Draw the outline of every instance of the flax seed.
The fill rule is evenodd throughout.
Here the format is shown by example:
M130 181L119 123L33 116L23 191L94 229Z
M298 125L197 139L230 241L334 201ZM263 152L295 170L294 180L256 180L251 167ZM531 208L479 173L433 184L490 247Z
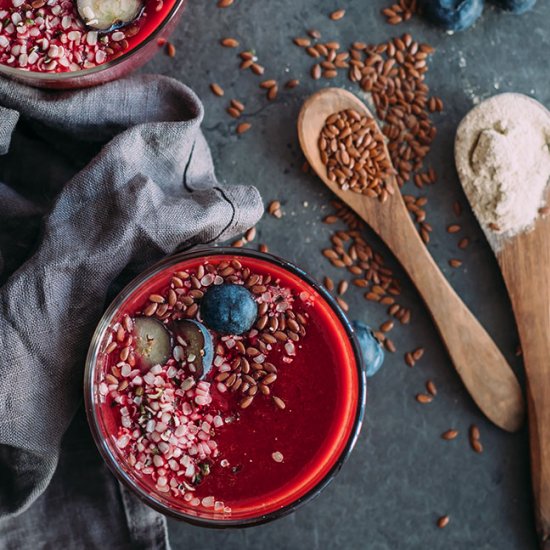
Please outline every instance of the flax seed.
M220 41L220 42L223 47L231 48L235 48L239 46L239 42L236 39L232 38L225 38Z
M416 395L416 401L422 404L427 404L432 402L433 400L433 396L427 394L421 393L420 393Z
M249 123L243 122L238 125L236 129L237 134L239 135L243 134L249 130L251 130L250 129L252 125Z
M345 10L343 9L339 9L334 11L329 15L329 16L331 20L336 21L341 20L345 15Z
M210 86L211 91L216 95L216 96L221 97L224 95L224 91L218 84L214 83L210 84Z
M458 435L459 432L455 429L449 429L441 434L441 438L445 440L451 440L455 439Z
M429 394L433 395L431 396L436 396L437 394L437 389L435 384L432 380L428 380L426 383L426 388Z
M445 515L438 518L437 523L438 528L442 529L446 527L449 523L450 519L448 515Z

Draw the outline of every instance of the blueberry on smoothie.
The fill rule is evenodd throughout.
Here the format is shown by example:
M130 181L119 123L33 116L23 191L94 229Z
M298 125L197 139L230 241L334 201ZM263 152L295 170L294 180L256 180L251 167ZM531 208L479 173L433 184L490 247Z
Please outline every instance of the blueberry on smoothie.
M484 5L484 0L422 0L422 12L426 19L435 24L447 30L454 31L460 31L472 26L482 13Z
M170 335L165 326L158 320L147 317L137 317L134 321L134 334L136 351L144 366L149 368L155 365L162 365L167 361L170 356L172 347Z
M200 306L200 312L203 322L212 330L225 335L240 335L250 330L256 320L258 312L258 307L251 293L244 286L227 283L209 288L202 299Z
M522 14L532 9L536 3L536 0L492 0L494 4L498 6L502 9L511 12L515 14Z
M367 377L370 377L376 374L383 364L384 358L384 351L380 343L369 326L359 321L353 321L352 325L359 343Z
M211 368L214 354L213 338L207 328L202 324L194 320L178 320L173 325L172 329L176 338L173 354L174 358L178 361L184 361L193 374L195 378L205 378Z

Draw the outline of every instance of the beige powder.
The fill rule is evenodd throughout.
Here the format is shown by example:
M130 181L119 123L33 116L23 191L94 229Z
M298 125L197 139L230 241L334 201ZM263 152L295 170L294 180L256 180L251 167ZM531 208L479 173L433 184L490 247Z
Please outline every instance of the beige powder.
M550 177L550 112L533 99L523 95L510 93L495 96L479 104L463 119L457 131L455 146L455 155L458 173L467 196L484 230L506 237L531 229L537 217L539 208L545 204L546 190Z

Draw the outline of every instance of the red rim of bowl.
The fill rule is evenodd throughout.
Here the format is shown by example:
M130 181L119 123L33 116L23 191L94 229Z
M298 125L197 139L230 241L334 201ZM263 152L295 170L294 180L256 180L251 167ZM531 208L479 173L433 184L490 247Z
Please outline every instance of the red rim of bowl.
M94 333L86 360L84 379L84 393L87 418L95 442L104 460L116 477L145 503L162 514L200 526L213 528L240 527L254 526L274 520L289 514L314 498L331 482L351 453L358 438L364 419L367 389L366 375L359 346L353 329L350 322L333 297L304 271L292 263L273 255L246 249L236 249L228 247L203 247L172 255L157 263L133 279L115 298L104 313ZM208 518L190 515L167 506L145 491L122 469L101 432L94 402L94 380L96 361L103 334L124 300L132 293L138 289L152 276L162 271L171 264L204 256L216 256L219 255L246 256L263 260L274 264L301 278L323 297L336 315L350 340L354 355L357 372L358 396L355 416L347 442L333 466L315 486L293 502L275 511L250 518L228 519Z

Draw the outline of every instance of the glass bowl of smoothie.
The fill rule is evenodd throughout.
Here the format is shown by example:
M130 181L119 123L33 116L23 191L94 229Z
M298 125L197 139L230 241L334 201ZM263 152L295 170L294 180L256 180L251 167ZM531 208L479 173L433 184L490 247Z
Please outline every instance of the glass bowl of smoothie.
M149 505L168 516L205 526L222 527L255 525L281 517L313 498L331 481L351 452L361 429L366 399L366 380L360 351L351 325L332 297L297 266L276 257L246 249L211 247L171 256L137 277L115 298L97 327L88 353L85 375L85 401L89 423L98 448L113 473Z
M179 20L187 0L0 0L0 75L23 82L31 86L47 88L78 88L101 84L120 77L134 70L145 63L161 48Z

